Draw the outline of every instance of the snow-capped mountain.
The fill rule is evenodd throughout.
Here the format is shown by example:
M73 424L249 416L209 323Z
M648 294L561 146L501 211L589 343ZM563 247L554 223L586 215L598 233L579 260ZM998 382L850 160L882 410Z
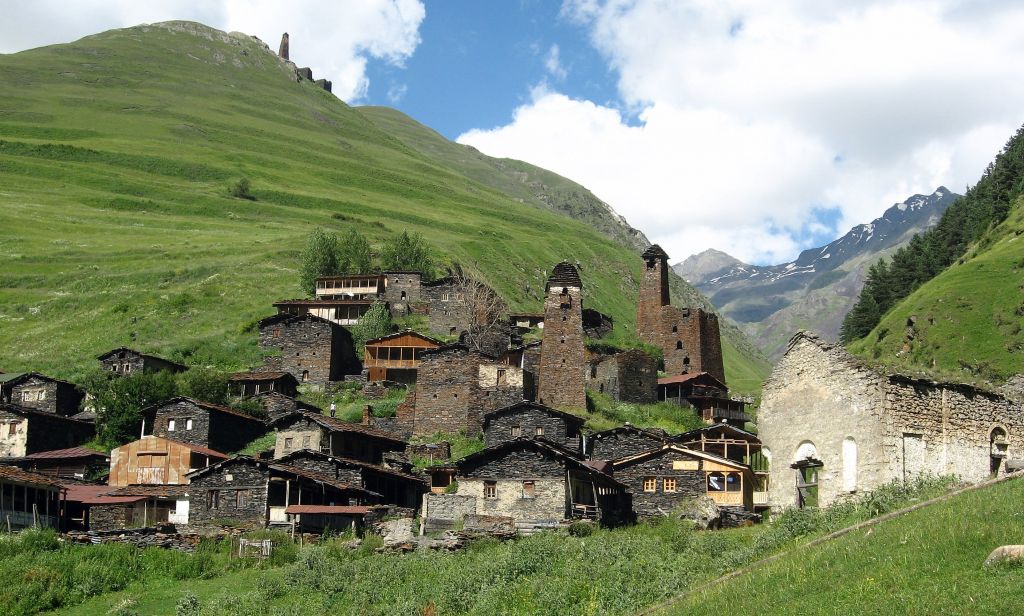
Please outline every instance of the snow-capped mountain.
M855 226L842 237L824 246L805 250L793 261L773 266L761 266L746 264L720 251L710 250L691 256L674 266L675 271L705 294L724 314L735 321L773 357L777 357L791 334L798 328L813 329L825 337L836 338L843 317L859 293L867 267L881 257L889 254L915 234L934 225L945 210L959 196L940 186L932 195L915 195L887 209L882 216L869 223Z

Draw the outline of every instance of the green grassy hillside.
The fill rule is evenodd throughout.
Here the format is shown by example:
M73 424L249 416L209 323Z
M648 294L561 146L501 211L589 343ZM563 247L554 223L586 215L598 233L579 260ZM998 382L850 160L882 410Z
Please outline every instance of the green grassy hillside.
M589 305L614 316L616 341L631 342L640 261L634 249L613 241L589 225L534 204L497 181L482 183L443 157L433 158L387 131L379 111L353 109L308 82L296 83L292 70L258 40L181 21L106 32L74 42L0 57L0 200L6 232L0 235L0 369L37 369L73 379L91 366L93 355L123 343L189 363L241 369L260 360L251 325L272 312L271 301L300 295L296 269L304 238L316 225L339 231L353 225L375 245L405 230L421 233L445 261L457 261L498 290L515 310L538 310L548 269L563 258L580 262ZM727 368L741 391L756 390L768 367L734 330L725 337ZM241 177L250 178L255 201L228 197L228 187Z
M919 288L889 311L868 336L851 344L850 352L901 371L921 371L959 380L1000 382L1013 375L1024 372L1024 237L1024 203L1018 200L1005 221L990 231L959 261Z
M994 548L1008 544L1019 544L1024 531L1024 522L1019 505L1024 496L1024 481L1016 479L954 498L807 549L796 549L779 559L726 582L694 594L664 613L695 615L733 613L793 615L830 614L1020 614L1024 589L1024 565L1006 565L987 568L981 565Z

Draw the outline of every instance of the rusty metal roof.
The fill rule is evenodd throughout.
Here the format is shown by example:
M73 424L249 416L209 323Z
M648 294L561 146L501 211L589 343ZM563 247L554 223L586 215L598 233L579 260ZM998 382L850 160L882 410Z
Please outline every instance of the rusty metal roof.
M338 515L342 514L357 515L364 515L370 511L370 507L366 506L349 506L327 505L289 505L284 512L287 514L333 514Z

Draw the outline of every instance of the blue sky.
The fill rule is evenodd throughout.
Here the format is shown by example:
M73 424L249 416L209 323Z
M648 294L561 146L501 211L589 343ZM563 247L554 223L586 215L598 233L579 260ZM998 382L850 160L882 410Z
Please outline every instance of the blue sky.
M522 159L564 175L589 188L677 260L712 247L751 263L779 263L795 258L800 251L829 241L916 193L929 194L942 184L957 192L972 184L1024 119L1024 3L1013 0L587 0L540 1L398 0L76 0L0 0L0 54L72 40L109 29L172 19L195 20L220 29L254 34L276 49L282 31L290 32L292 59L334 82L334 94L351 104L392 105L448 137L492 156Z
M515 108L529 101L532 88L546 82L571 96L618 105L614 76L596 50L588 43L586 31L561 16L561 7L558 3L527 0L520 2L488 2L454 0L428 3L426 17L420 26L421 43L401 68L382 61L370 62L367 72L370 85L363 103L396 107L452 140L472 128L490 128L510 123ZM566 72L560 80L547 69L553 47L557 48L557 59Z

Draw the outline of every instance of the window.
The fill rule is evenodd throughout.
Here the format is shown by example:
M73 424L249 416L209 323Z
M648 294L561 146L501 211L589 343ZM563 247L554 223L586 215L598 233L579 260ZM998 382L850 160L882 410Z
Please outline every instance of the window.
M175 431L175 420L173 419L169 419L167 425L167 429L170 433L171 432Z
M446 293L443 293L441 296L441 300L444 301L449 301L450 297L450 294Z
M22 394L23 401L27 402L32 401L32 397L34 393L33 391L23 391Z
M513 425L510 429L510 435L514 438L520 437L522 433L520 425Z
M677 333L678 331L678 327L674 325L673 325L672 329L672 333Z
M676 349L679 350L680 350L684 347L682 347L682 343L681 341L677 341L676 345Z
M42 401L46 399L46 391L44 388L43 390L39 390L37 396L37 400Z
M305 448L309 448L311 439L310 435L304 435L303 438L303 447Z
M726 475L726 491L731 492L738 492L742 490L742 481L740 473L731 472Z
M219 490L208 490L207 495L207 509L219 509Z
M677 491L677 479L673 477L667 477L663 479L663 491L667 493L673 493Z
M282 329L278 328L273 331L273 337L276 338L280 338L281 336L281 330Z
M720 472L712 472L707 474L707 492L720 492L725 491L725 485L726 479L724 474Z
M17 422L13 422L9 424L8 431L8 435L12 436L16 435L18 423Z
M308 382L309 380L309 372L304 370L302 373L302 379L301 377L302 382Z
M284 447L287 451L287 449L291 449L293 446L293 438L284 438Z
M655 492L657 484L656 477L650 476L643 478L643 492Z
M507 384L507 373L506 369L497 369L497 384L500 385Z
M496 481L484 481L484 486L483 490L484 494L484 498L490 498L492 499L497 497L497 488Z
M242 490L235 490L235 507L238 509L247 507L250 499L250 490L246 489Z
M188 430L192 430L193 426L193 420L191 419L186 419L185 422L185 429Z
M535 429L535 435L538 436L543 436L545 433L545 428L542 426L537 426Z
M535 498L535 481L523 481L522 494L522 498L527 499L531 499Z

